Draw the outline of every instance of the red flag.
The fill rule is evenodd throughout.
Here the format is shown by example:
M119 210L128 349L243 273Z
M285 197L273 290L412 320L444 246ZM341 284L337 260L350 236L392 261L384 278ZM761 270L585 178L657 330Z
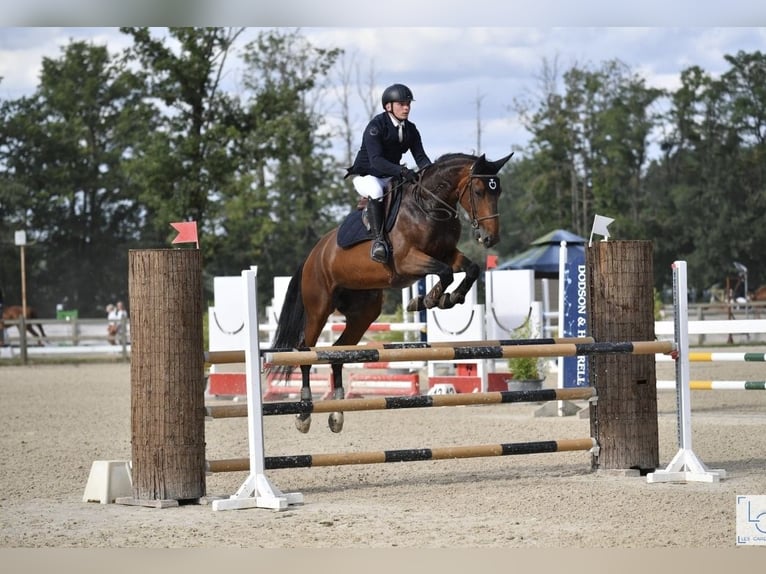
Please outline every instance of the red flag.
M489 255L487 256L486 265L486 269L489 270L493 269L497 267L498 260L498 256L496 255Z
M181 243L195 243L198 249L199 245L197 231L197 225L195 221L191 221L189 222L182 222L170 223L171 226L179 232L176 238L172 242L172 244Z

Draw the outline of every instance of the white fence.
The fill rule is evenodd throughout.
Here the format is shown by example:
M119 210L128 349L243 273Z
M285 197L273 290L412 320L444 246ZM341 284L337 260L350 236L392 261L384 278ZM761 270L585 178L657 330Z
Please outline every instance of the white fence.
M36 319L33 324L41 323L46 331L45 346L39 346L36 338L27 333L27 352L29 356L76 355L129 355L130 347L130 320L126 320L124 328L125 337L114 345L109 344L107 337L107 319L76 319L72 320ZM731 320L713 319L709 320L689 320L689 335L697 338L696 345L750 344L766 342L766 319L753 319ZM0 359L12 358L20 356L20 338L14 322L6 321L4 346L0 347ZM655 322L655 334L660 339L666 339L673 336L673 320L664 320Z

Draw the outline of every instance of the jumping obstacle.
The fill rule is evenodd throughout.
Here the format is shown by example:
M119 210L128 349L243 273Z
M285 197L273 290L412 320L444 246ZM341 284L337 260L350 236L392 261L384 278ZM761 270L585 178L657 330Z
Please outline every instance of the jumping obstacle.
M265 473L267 468L264 452L263 418L264 408L260 385L261 356L258 339L257 292L257 272L254 268L241 274L247 317L244 327L248 343L244 353L246 370L248 434L249 455L247 459L249 474L236 493L228 499L212 501L213 510L259 507L281 510L292 504L302 503L304 497L299 493L283 493L270 482ZM313 358L317 361L351 363L366 360L373 362L417 359L429 360L433 355L448 360L460 360L465 357L508 358L514 356L566 356L586 354L616 354L645 355L677 351L688 365L688 342L682 334L673 341L646 341L615 343L561 343L518 345L492 345L460 346L448 348L431 347L418 349L406 348L346 352L346 356L336 354L344 351L316 350ZM499 445L464 446L396 451L279 457L281 461L290 459L290 469L297 465L314 466L326 463L350 464L353 459L364 465L375 462L489 456L516 453L552 452L568 449L604 450L595 436L585 439L568 439L564 441L543 441L531 443L506 443ZM680 478L673 476L668 480L690 480L688 468L691 451L686 435L688 421L678 426L684 428L681 456L672 461L672 465L682 467ZM273 362L276 356L292 366L306 361L303 351L288 353L291 357L280 356L278 350L266 358ZM434 395L427 398L432 401L470 400L471 395ZM142 409L164 413L168 410L144 399L136 405ZM621 434L622 450L630 451L633 447L630 434ZM194 385L179 385L177 392L204 393ZM191 473L207 471L209 461L205 460L199 468L178 467ZM679 323L686 321L685 310L682 306L676 316ZM680 375L677 380L680 389L689 380ZM166 393L158 399L167 399L160 406L173 399L172 394ZM506 395L494 394L493 400L503 402ZM685 409L679 408L679 421L684 421ZM688 408L688 383L687 394L680 399ZM351 408L348 403L337 406L343 410ZM552 400L564 397L554 392ZM275 457L271 457L269 465L274 464ZM164 468L158 467L155 472L161 473ZM447 406L448 402L432 403ZM375 354L360 356L359 352ZM388 398L381 399L385 405ZM620 294L621 299L629 294ZM204 415L204 407L199 414Z
M596 440L590 438L517 443L506 443L483 445L377 451L306 455L296 455L265 457L265 470L332 466L424 461L472 458L590 450L597 448ZM249 469L249 459L244 458L207 461L206 471L210 473L245 471Z
M258 507L283 510L294 504L302 504L303 496L299 493L284 494L270 482L264 473L268 468L264 452L263 415L270 409L340 409L345 411L355 407L356 401L367 401L366 408L387 405L447 405L459 401L509 401L524 394L493 393L489 396L459 395L440 395L412 397L385 397L374 399L345 399L334 405L331 401L286 403L284 407L263 403L260 383L260 352L258 338L248 335L257 332L257 269L242 272L247 313L245 324L248 344L245 354L247 393L248 440L250 455L238 468L249 471L249 475L235 494L226 499L212 501L213 511ZM495 453L552 452L561 448L593 449L596 443L588 437L581 442L547 441L522 445L487 445L476 447L449 447L445 449L416 449L408 451L393 451L392 457L401 460L426 460L426 456L436 459L475 456L489 456ZM386 460L386 453L349 453L334 455L302 455L295 460L310 461L309 465L316 465L317 461L368 460ZM374 356L362 357L371 362L390 360L379 353L431 352L443 350L455 352L451 349L437 347L414 349L401 348L374 351ZM350 351L339 351L345 354L345 363L366 362ZM303 359L299 352L291 352L286 364L295 365ZM625 352L634 352L643 347L630 344L612 347ZM644 352L672 351L672 344L662 344ZM473 353L487 353L486 346L464 347L464 349L479 349ZM592 391L579 389L583 396L592 396ZM515 345L517 349L531 348L536 346ZM398 356L398 360L412 360L412 357ZM242 410L240 405L226 405L226 407L239 407L240 417ZM550 396L559 397L554 390ZM526 396L536 396L529 391ZM215 360L215 354L207 359Z

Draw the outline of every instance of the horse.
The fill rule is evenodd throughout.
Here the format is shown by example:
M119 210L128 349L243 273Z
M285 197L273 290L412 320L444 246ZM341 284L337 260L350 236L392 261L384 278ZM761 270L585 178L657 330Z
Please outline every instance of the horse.
M751 293L749 300L758 302L762 301L766 301L766 285L761 285L763 286L758 287L755 291Z
M0 321L0 331L5 329L4 321L20 321L23 316L27 319L39 319L38 315L34 308L29 306L26 307L26 315L24 316L22 306L14 305L3 308L2 317L2 321ZM38 338L38 345L43 346L43 338L47 336L41 323L26 322L26 329L29 333ZM21 336L21 324L15 324L19 331L19 336ZM35 329L35 324L37 329Z
M469 216L475 239L487 249L499 241L498 199L502 191L498 173L514 153L493 162L485 157L451 152L440 157L435 162L419 171L416 181L408 184L395 179L386 191L386 203L392 203L395 190L399 192L399 210L385 219L391 254L386 264L370 259L370 234L361 241L346 247L339 246L339 231L352 225L363 226L360 210L352 212L343 223L320 238L292 276L288 286L272 344L274 349L307 349L315 345L329 316L336 311L345 316L345 328L333 345L356 345L382 311L384 289L406 287L432 273L440 279L425 296L419 295L408 302L407 311L418 311L433 308L448 309L464 302L466 295L479 276L481 268L457 248L461 235L460 208ZM332 397L343 400L342 363L332 363ZM311 365L300 365L302 376L301 401L312 400L309 378ZM329 414L328 424L332 432L341 432L343 425L343 412ZM300 432L308 433L311 422L310 412L296 415L296 426ZM288 378L295 366L270 366L265 368L278 377ZM465 272L464 280L450 293L446 292L457 272Z

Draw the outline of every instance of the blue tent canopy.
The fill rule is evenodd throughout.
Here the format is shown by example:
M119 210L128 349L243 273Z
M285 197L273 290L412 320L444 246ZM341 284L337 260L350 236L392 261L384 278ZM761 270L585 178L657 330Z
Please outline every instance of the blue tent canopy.
M530 269L535 271L535 278L559 278L559 254L561 241L567 241L568 255L576 250L583 254L586 239L566 230L557 229L542 236L533 241L527 250L498 265L498 269Z

